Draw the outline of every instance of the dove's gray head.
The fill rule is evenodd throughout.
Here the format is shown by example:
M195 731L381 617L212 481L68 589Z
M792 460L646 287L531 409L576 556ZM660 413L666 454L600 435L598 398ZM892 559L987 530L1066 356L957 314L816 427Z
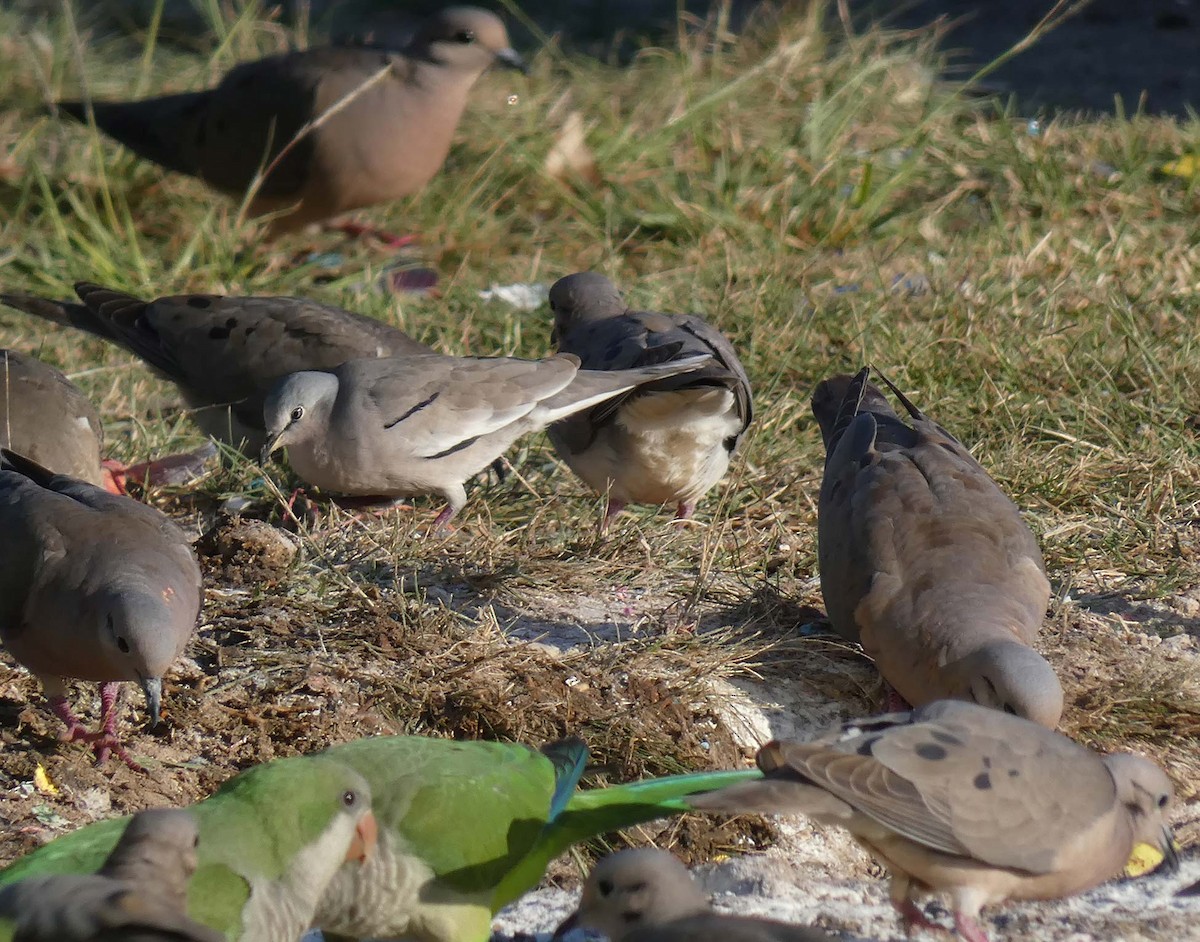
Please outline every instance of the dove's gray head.
M494 64L524 72L528 71L525 62L512 47L504 24L494 13L474 7L451 7L437 13L428 20L414 39L410 52L417 57L427 59L443 67L471 75L478 75Z
M1116 785L1117 797L1129 815L1133 828L1133 844L1150 844L1163 854L1163 866L1169 873L1179 868L1178 850L1168 820L1174 801L1174 791L1172 781L1158 765L1144 758L1128 753L1117 753L1103 757L1104 762Z
M947 666L947 671L957 675L960 697L978 704L1031 720L1051 729L1056 728L1063 710L1063 693L1060 681L1050 664L1032 648L1014 641L1003 641L983 645L958 662Z
M552 339L556 341L573 327L582 323L621 315L628 309L619 290L607 277L595 272L580 272L560 279L550 288L549 303L555 319Z
M590 928L605 934L613 942L620 942L626 933L643 926L660 925L711 910L709 901L681 862L670 853L652 848L622 850L604 858L595 865L584 886L578 908L556 931L555 938L572 928Z
M111 668L109 679L137 680L144 690L152 727L160 720L162 677L181 652L191 635L196 612L189 610L188 599L165 581L161 589L116 584L97 594L88 609L98 621L96 627L104 656Z
M197 821L190 812L179 809L153 809L136 814L126 827L120 839L100 870L102 875L137 884L152 883L177 898L181 907L185 902L187 881L196 870L199 833Z
M271 453L289 444L306 441L320 434L327 426L329 416L338 393L339 380L333 373L314 371L301 371L282 378L269 391L264 402L264 419L267 438L260 455L260 463L265 464Z

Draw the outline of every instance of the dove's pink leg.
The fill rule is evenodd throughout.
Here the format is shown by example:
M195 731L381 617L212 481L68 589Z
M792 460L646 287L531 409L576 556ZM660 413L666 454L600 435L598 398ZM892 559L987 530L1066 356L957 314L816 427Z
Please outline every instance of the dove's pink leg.
M931 921L914 901L910 899L905 899L901 901L892 900L900 915L907 934L911 935L914 929L920 929L937 932L946 932L945 928Z
M989 942L988 937L975 919L963 913L955 912L954 916L955 926L959 934L968 942Z
M884 696L883 713L907 712L913 710L913 706L887 681L883 680L884 692Z
M70 708L65 696L47 697L47 702L52 712L63 721L67 728L65 732L60 737L60 741L71 742L86 738L89 733Z
M606 509L600 525L601 533L605 532L612 520L622 512L626 505L626 502L616 499L610 495L607 500L606 505Z
M442 532L446 532L450 531L449 522L456 514L455 508L448 504L435 518L433 527L435 531Z
M351 238L360 238L366 236L376 239L391 248L401 248L416 242L418 237L414 235L399 236L370 225L351 221L327 224L328 230L339 232Z
M692 517L696 508L696 501L682 501L677 504L676 520L686 520Z
M87 730L69 708L65 697L47 698L52 711L67 725L67 731L59 738L66 742L80 741L89 743L96 757L97 766L104 764L111 755L115 754L133 771L141 772L145 769L134 761L117 737L116 730L117 707L121 686L119 682L104 682L101 687L101 703L102 729L98 732L91 732Z

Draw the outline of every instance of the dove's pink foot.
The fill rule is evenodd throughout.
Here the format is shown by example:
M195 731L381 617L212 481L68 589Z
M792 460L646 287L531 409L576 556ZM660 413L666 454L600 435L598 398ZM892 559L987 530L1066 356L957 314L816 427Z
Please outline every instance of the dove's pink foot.
M102 730L95 732L88 731L69 708L65 697L47 698L51 709L66 724L67 729L59 740L66 742L85 742L90 745L96 757L96 765L103 765L113 753L135 772L144 772L144 768L133 759L120 741L116 732L117 708L120 692L120 682L104 682L101 687Z
M883 712L887 713L904 712L908 712L914 709L913 705L908 702L890 683L884 680L884 697Z
M918 929L942 933L946 931L945 927L931 921L914 901L910 899L905 899L901 901L893 901L901 917L906 933L911 935L914 930Z
M123 495L127 494L126 484L131 481L146 486L178 486L188 483L204 475L207 463L216 455L216 447L210 442L200 448L190 452L182 453L127 466L113 459L102 460L105 489L112 493Z
M989 942L988 937L975 919L963 913L955 912L954 916L955 926L960 936L967 942Z
M401 248L415 243L419 237L415 235L398 236L394 234L370 225L351 221L335 223L327 225L328 230L339 232L351 238L370 237L391 248Z
M696 508L696 501L683 501L678 503L677 507L676 516L676 520L689 520L693 515Z

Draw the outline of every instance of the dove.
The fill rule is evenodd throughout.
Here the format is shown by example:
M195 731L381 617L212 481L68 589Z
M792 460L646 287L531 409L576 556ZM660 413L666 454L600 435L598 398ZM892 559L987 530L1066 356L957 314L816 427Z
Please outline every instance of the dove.
M187 884L187 917L232 942L295 942L311 924L323 890L337 874L366 867L377 850L378 827L371 789L362 776L343 764L316 755L281 759L250 768L224 783L213 795L187 808L197 828L196 869ZM90 824L40 847L0 871L0 887L18 886L25 880L94 873L139 819L115 818ZM11 940L0 925L0 942Z
M160 483L181 483L202 473L210 453L205 449L128 466L116 460L101 458L102 428L99 416L91 402L57 369L16 351L0 349L0 446L26 456L51 470L103 487L111 493L126 494L126 480Z
M187 811L158 809L135 814L100 870L92 876L66 875L31 877L0 889L0 928L7 918L14 926L13 942L225 942L225 936L186 917L187 884L196 868L197 822Z
M586 745L575 737L552 743L539 750L520 744L454 740L415 736L369 737L334 746L312 757L361 774L374 796L378 838L370 858L360 867L341 867L321 893L310 923L328 939L404 938L424 942L486 942L494 913L538 884L550 862L574 844L600 834L686 811L685 796L762 777L757 769L677 775L588 790L576 790L588 757ZM116 839L113 821L79 831L105 827L105 841L74 842L75 834L63 837L19 860L11 879L8 871L0 872L0 883L45 871L48 850L59 847L55 861L71 860L66 872L93 871ZM193 882L191 917L222 929L197 911L195 885L203 869L210 835L206 818L200 817L200 870ZM234 840L231 828L221 839ZM192 808L199 817L205 803Z
M844 826L891 874L891 899L908 927L935 928L914 901L920 892L948 895L957 931L970 942L987 942L977 919L982 907L1007 900L1056 899L1080 892L1121 874L1135 847L1143 842L1159 849L1169 869L1179 864L1168 820L1174 797L1170 780L1156 764L1127 752L1102 756L1033 721L969 702L943 699L913 710L844 722L812 742L773 741L758 751L757 763L765 778L688 800L697 810L808 815L816 822Z
M427 493L440 494L448 504L435 520L435 528L444 527L466 502L464 482L496 459L520 437L646 383L702 367L711 359L704 355L631 370L609 371L580 370L578 358L567 353L536 361L505 357L479 358L433 355L350 361L331 371L303 371L282 379L268 393L263 410L269 437L260 457L263 464L274 450L286 446L292 468L304 482L349 495L404 496Z
M30 295L0 294L0 303L61 325L75 327L116 344L134 354L178 387L197 424L211 436L255 456L265 441L262 396L278 378L301 370L333 368L352 358L432 353L431 349L384 323L332 306L292 297L226 297L204 294L172 296L147 301L91 283L79 282L74 287L82 303L57 302Z
M602 527L629 503L675 504L678 519L690 518L700 500L724 475L753 417L752 394L748 377L728 339L700 317L629 310L617 288L602 274L582 271L559 280L550 289L549 300L554 316L553 338L560 353L576 354L585 370L619 370L643 367L701 354L713 357L704 368L648 384L552 425L547 432L560 457L591 489L608 496Z
M621 850L598 861L585 882L578 907L555 931L553 938L558 940L573 928L597 930L613 942L832 942L832 937L816 929L760 918L715 914L708 899L679 860L671 854L653 847Z
M1054 669L1032 647L1048 604L1050 589L1038 543L1019 511L960 442L913 406L891 383L884 379L907 411L911 425L897 415L863 369L855 377L839 376L822 382L813 393L812 408L821 428L827 454L818 507L818 562L823 596L832 629L848 640L860 642L888 684L912 705L945 698L969 700L1056 727L1063 709L1063 690Z
M503 22L491 12L469 7L450 7L430 17L406 47L398 51L364 45L316 47L237 65L212 89L126 102L63 101L58 107L81 122L93 115L98 128L136 153L172 171L197 177L218 191L240 198L249 193L251 215L275 214L269 235L276 235L359 208L387 202L416 193L436 174L445 160L472 86L487 68L498 65L526 71L525 63L512 48Z
M106 480L101 461L103 431L98 413L88 398L60 371L37 359L14 350L0 349L0 446L26 456L56 473L67 475L97 486L106 486Z
M53 474L19 455L0 449L0 603L0 641L9 654L40 681L52 712L66 723L65 739L89 742L100 764L114 752L132 768L138 769L116 734L120 681L138 681L145 694L152 727L159 721L163 675L183 650L194 630L200 605L201 574L183 531L156 509L73 478ZM102 727L98 733L88 732L67 705L65 677L101 682Z

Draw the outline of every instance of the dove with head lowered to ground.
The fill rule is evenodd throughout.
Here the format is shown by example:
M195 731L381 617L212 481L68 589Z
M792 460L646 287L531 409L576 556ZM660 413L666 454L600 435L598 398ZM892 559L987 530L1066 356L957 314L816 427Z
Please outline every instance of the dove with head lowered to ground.
M917 409L889 383L909 415L907 423L896 414L864 370L855 376L836 376L818 385L811 402L824 438L827 455L818 508L818 554L822 592L833 629L847 639L860 642L885 679L909 703L918 705L947 697L974 701L1056 727L1064 705L1061 684L1048 662L1031 647L1042 624L1051 591L1038 544L1020 512L959 441Z
M281 380L267 395L264 413L269 437L262 455L263 462L273 450L287 445L291 467L305 482L350 495L399 496L429 493L441 495L448 503L434 524L445 525L467 501L463 483L499 457L517 438L646 383L702 367L710 359L705 356L620 372L580 370L578 358L567 354L536 361L502 357L478 358L430 355L351 361L330 372L300 372Z
M554 424L547 431L561 458L594 490L607 496L606 521L630 503L673 504L680 519L690 517L701 497L722 478L753 417L750 382L728 338L698 316L629 310L614 284L599 273L583 272L562 278L551 287L549 299L554 315L554 336L560 352L578 355L585 370L619 370L636 368L705 354L713 358L703 368L641 385L629 393Z
M1179 861L1168 823L1174 791L1166 774L1155 763L1127 753L1101 756L1034 722L971 703L944 699L912 711L844 722L812 742L775 741L760 749L757 762L766 777L688 801L699 810L807 815L819 822L846 827L891 873L891 899L908 926L933 927L914 900L928 892L948 895L958 931L968 942L987 942L976 920L982 907L1010 899L1054 899L1075 894L1121 874L1135 847L1142 842L1157 847L1170 867Z
M126 497L111 494L86 482L52 473L25 458L0 449L0 635L5 651L39 679L51 708L67 725L66 738L88 741L102 763L112 751L136 768L116 733L118 695L121 681L137 681L145 692L152 726L158 722L163 675L183 650L194 630L200 605L201 573L183 532L159 511ZM66 704L66 678L101 682L102 730L88 733Z

